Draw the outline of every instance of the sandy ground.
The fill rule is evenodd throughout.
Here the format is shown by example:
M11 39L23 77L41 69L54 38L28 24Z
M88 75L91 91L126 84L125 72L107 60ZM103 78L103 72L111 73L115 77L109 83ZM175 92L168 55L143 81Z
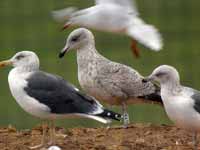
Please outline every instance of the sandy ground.
M173 126L169 126L163 125L159 126L147 124L133 124L135 125L130 125L128 129L124 129L120 127L113 127L109 129L103 128L74 128L72 129L56 128L57 133L66 135L66 137L62 136L57 136L57 145L63 150L192 150L192 134L184 130ZM31 130L24 130L18 131L12 127L6 128L0 128L0 150L29 150L29 146L32 146L40 143L41 137L41 128L37 127Z

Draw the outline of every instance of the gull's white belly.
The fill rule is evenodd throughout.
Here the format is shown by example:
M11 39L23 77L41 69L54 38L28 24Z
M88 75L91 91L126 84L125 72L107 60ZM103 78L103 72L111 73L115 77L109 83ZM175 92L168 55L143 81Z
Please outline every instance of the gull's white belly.
M172 121L179 126L190 130L200 130L200 114L194 110L193 105L193 101L188 99L190 98L188 97L177 96L173 97L167 96L162 96L164 102L164 106L167 114Z

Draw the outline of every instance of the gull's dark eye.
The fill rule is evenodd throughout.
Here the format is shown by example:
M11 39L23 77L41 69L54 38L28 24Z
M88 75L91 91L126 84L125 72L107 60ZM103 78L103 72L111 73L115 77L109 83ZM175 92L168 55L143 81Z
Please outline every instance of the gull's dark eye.
M19 55L15 58L18 60L19 60L25 57L24 55Z
M166 74L164 72L160 72L158 73L154 76L160 77Z
M71 41L74 42L78 41L79 37L81 36L79 35L72 37Z

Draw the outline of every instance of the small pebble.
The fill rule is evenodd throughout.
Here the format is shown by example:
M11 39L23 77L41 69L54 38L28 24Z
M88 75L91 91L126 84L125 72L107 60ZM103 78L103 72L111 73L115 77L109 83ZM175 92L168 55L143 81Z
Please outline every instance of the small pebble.
M52 146L47 149L49 150L61 150L61 148L57 146Z

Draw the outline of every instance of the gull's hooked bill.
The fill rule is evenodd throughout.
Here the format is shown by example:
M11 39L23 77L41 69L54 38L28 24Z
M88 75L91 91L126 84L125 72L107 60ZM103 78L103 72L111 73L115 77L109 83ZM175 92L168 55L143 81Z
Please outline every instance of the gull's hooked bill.
M62 48L64 49L60 51L62 52L59 53L59 58L60 58L64 57L65 53L69 50L69 47L65 47L67 48Z
M143 84L144 83L148 82L152 80L150 77L146 77L142 79Z

